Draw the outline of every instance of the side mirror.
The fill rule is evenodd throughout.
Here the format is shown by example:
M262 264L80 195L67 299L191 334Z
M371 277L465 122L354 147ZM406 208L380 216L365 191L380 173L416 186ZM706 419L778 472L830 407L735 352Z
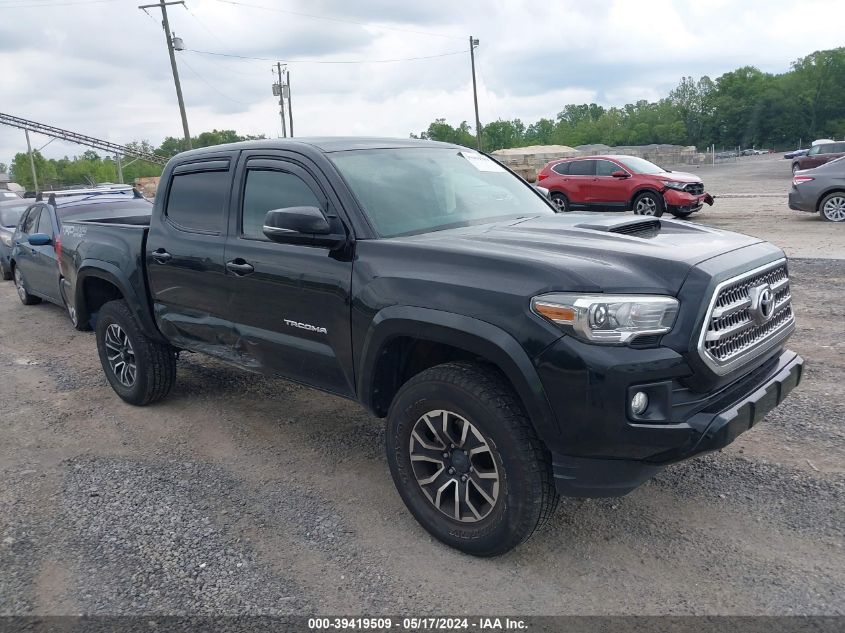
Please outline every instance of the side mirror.
M549 189L542 186L536 185L532 185L535 190L541 195L548 200L551 200L550 191Z
M328 219L318 207L304 206L270 210L266 214L263 227L263 233L274 242L323 246L335 248L346 242L346 237L337 218L331 218L332 222Z
M617 171L612 172L611 176L615 178L626 178L630 177L630 174L625 171L621 170L617 170Z
M48 235L44 233L36 233L29 236L28 241L31 246L46 246L52 244L52 238Z

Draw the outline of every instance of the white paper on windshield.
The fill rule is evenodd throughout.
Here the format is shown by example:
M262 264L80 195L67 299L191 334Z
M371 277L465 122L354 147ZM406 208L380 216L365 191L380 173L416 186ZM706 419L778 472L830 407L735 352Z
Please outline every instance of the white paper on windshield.
M503 172L505 171L499 164L485 156L476 152L466 151L462 151L458 153L478 170L484 172Z

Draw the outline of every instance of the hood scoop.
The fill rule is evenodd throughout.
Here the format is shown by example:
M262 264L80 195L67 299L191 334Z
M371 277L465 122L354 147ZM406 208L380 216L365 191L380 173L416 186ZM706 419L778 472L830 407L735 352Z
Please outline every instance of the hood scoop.
M651 216L650 218L634 218L620 221L615 219L604 219L593 222L583 223L576 224L576 228L587 229L597 231L621 234L637 237L646 238L651 238L656 237L662 226L660 220Z

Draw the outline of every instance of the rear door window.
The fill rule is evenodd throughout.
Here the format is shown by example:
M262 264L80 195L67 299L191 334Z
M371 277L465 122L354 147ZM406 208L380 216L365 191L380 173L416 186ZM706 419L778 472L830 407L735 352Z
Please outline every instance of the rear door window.
M596 160L583 160L570 163L570 175L591 176L595 174L595 166Z
M169 221L179 229L192 232L219 234L225 231L225 212L229 194L230 180L228 171L198 171L174 175L168 196L166 215Z

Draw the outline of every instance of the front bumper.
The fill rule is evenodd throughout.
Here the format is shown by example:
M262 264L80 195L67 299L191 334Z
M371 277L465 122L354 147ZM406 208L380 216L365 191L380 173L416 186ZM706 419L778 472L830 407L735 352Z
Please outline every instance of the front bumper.
M587 497L619 496L626 494L662 470L666 465L726 446L761 420L770 411L780 404L801 381L804 361L799 355L786 350L737 380L708 394L694 394L683 388L677 380L668 381L669 389L666 423L637 422L619 412L626 411L628 396L637 385L629 386L622 399L607 398L623 408L605 412L608 417L603 420L594 418L589 425L580 425L570 440L551 447L555 483L559 493L566 496Z
M689 213L695 212L701 209L704 204L713 205L714 201L713 197L706 192L698 195L693 195L686 192L673 189L666 189L663 194L667 208L670 212Z
M816 201L807 199L803 194L801 190L793 186L789 193L788 204L790 209L808 212L816 212Z

